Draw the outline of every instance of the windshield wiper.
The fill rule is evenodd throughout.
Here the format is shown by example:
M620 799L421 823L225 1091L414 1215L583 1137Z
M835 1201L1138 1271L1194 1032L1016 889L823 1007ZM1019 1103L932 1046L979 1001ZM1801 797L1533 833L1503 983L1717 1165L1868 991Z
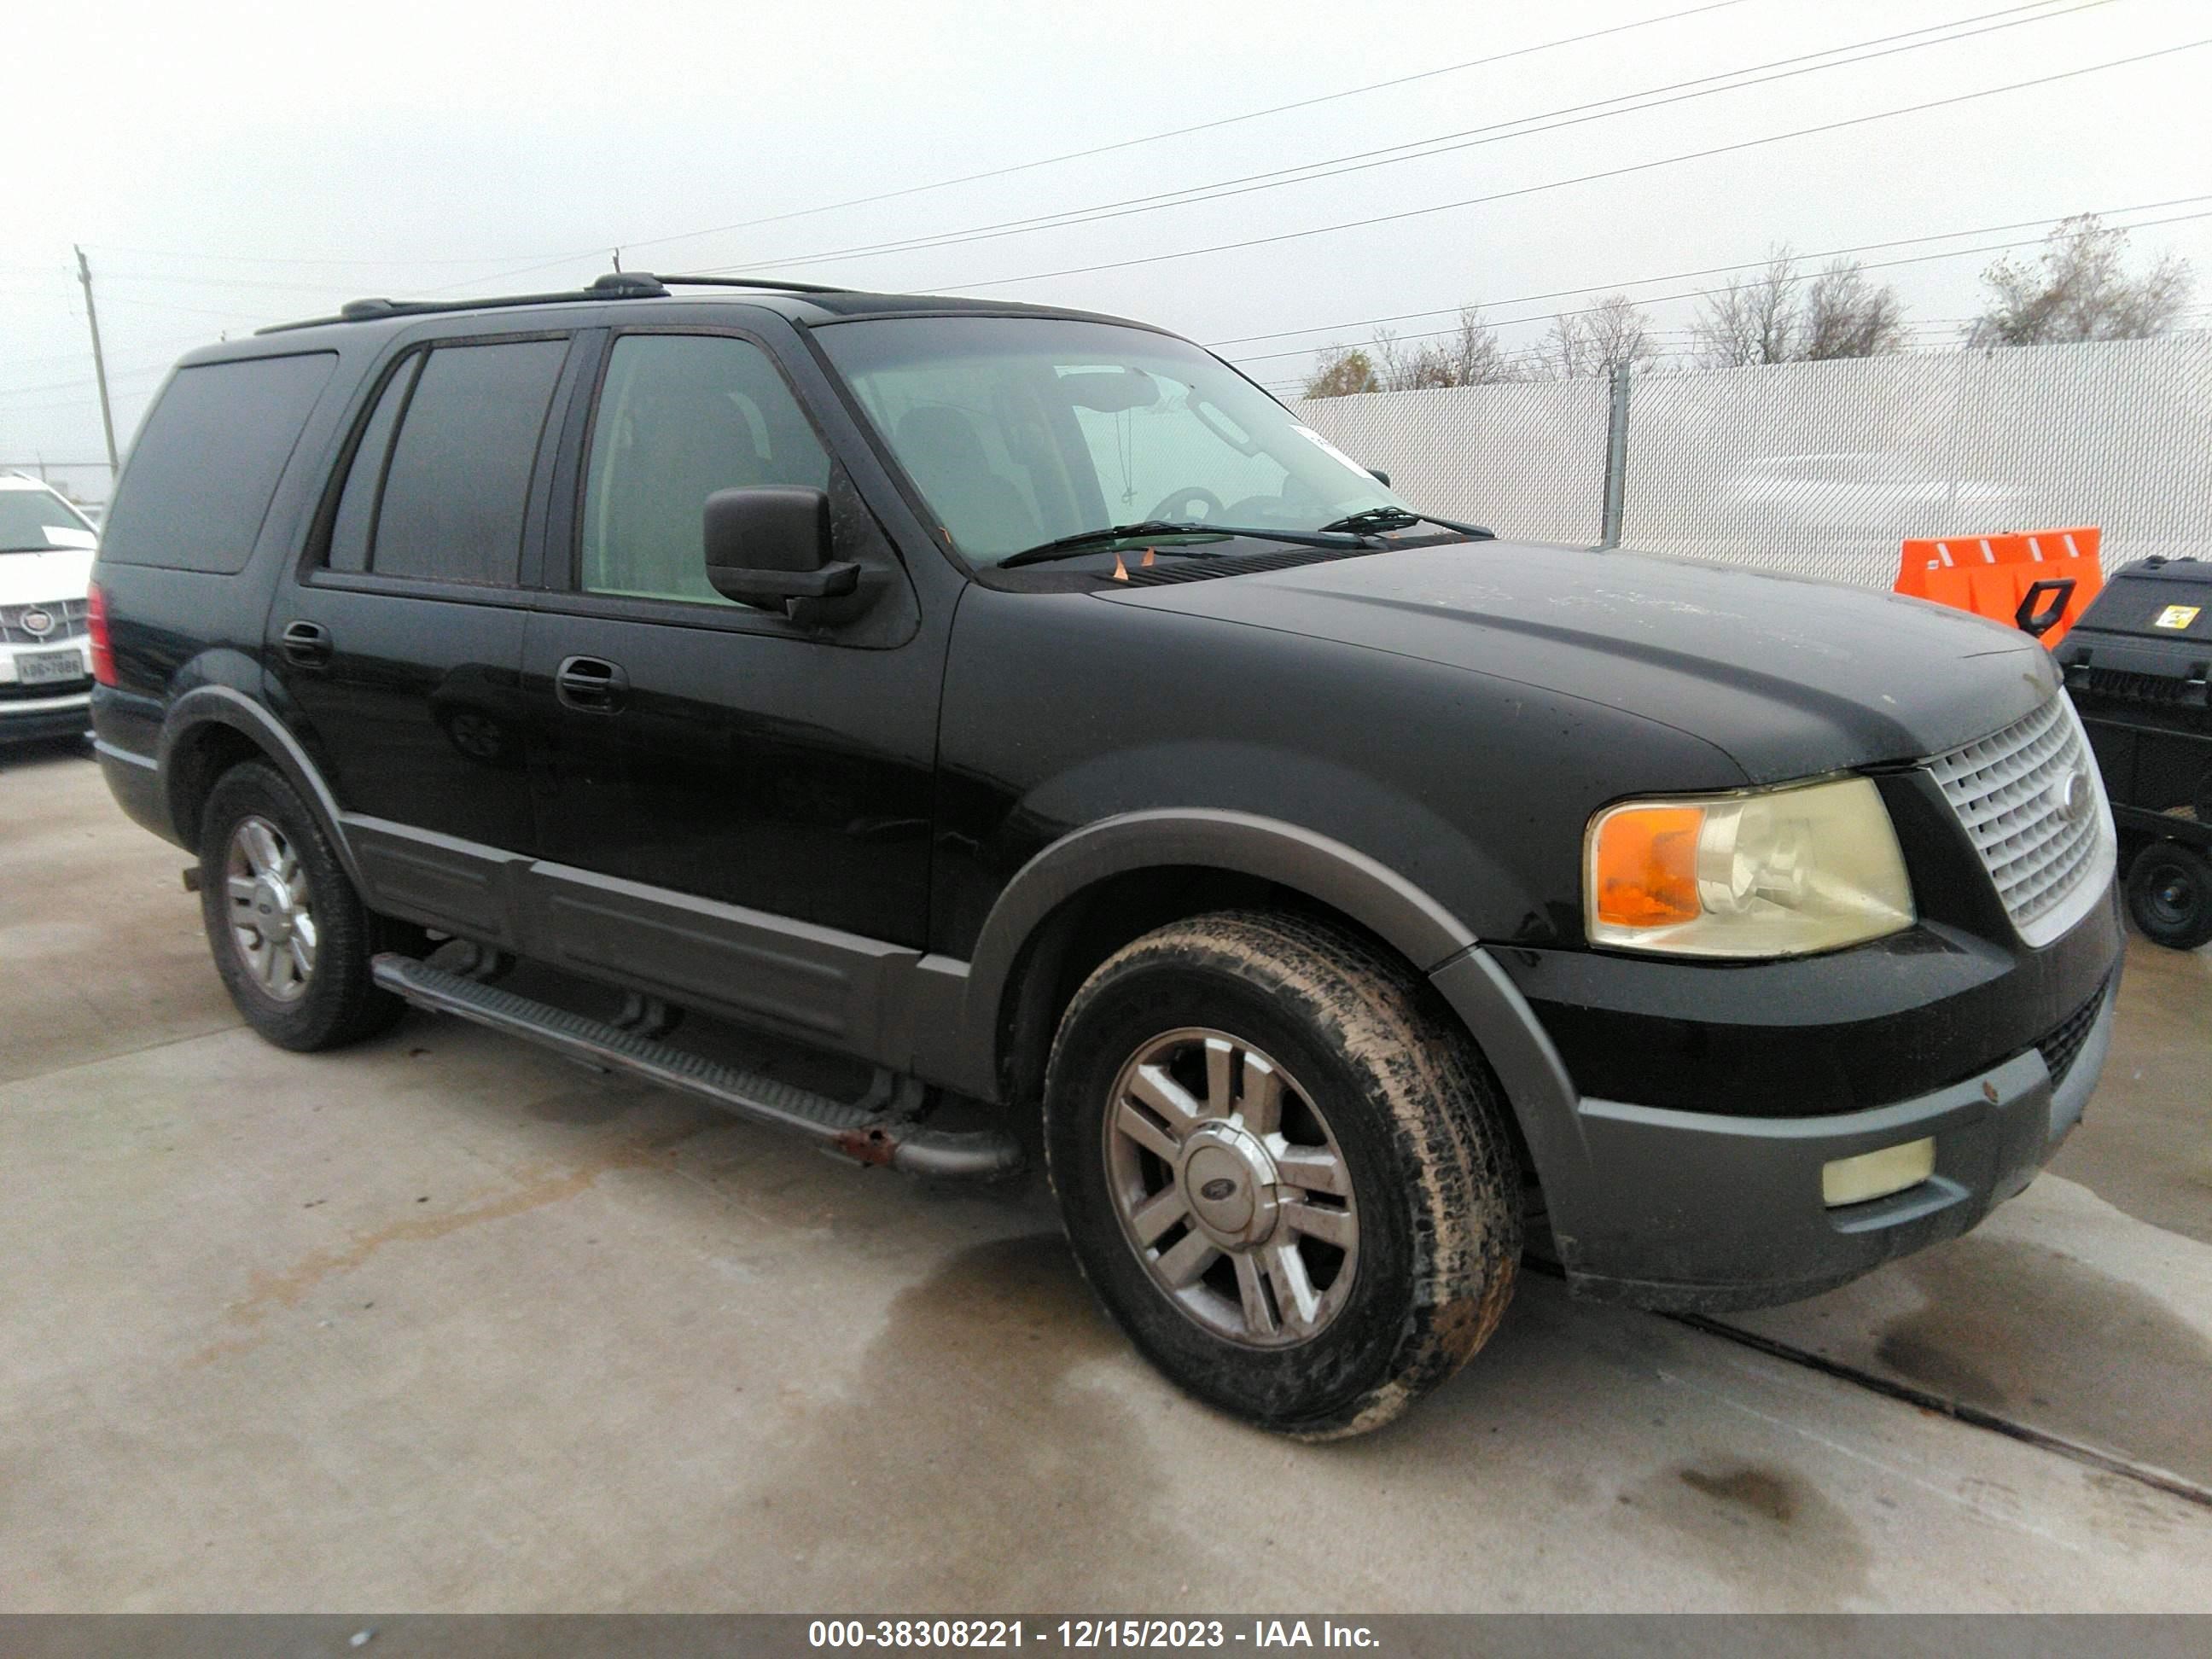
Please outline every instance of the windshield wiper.
M1495 539L1495 532L1486 527L1468 525L1393 506L1381 506L1345 516L1322 527L1326 532L1376 532L1404 529L1422 522L1476 538Z
M1146 520L1075 532L1023 550L999 562L998 568L1004 569L1070 556L1121 540L1140 537L1184 533L1204 527L1155 520Z
M1224 526L1194 521L1179 522L1152 520L1079 532L1027 549L999 562L998 568L1003 569L1077 555L1115 542L1136 538L1200 535L1221 538L1244 538L1334 550L1367 546L1366 538L1358 534Z

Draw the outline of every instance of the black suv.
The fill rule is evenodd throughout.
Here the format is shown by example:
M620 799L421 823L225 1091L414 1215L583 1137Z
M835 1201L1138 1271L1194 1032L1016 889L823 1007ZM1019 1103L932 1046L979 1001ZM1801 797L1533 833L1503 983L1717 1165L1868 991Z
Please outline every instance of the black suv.
M1103 316L988 302L628 275L582 291L457 307L381 302L188 356L156 400L119 483L94 576L97 752L133 817L195 854L214 959L248 1022L276 1043L310 1050L365 1037L414 1001L702 1095L871 1161L938 1175L1000 1173L1041 1142L1077 1255L1112 1317L1179 1384L1282 1431L1326 1437L1382 1423L1474 1354L1500 1319L1528 1237L1584 1294L1686 1310L1800 1297L1966 1228L2030 1180L2075 1121L2104 1063L2121 949L2111 812L2051 662L2027 635L1917 602L1677 560L1513 542L1425 516L1230 368L1172 334ZM873 1082L838 1099L757 1077L669 1035L683 1009L867 1063ZM514 988L534 975L604 989L599 1014Z

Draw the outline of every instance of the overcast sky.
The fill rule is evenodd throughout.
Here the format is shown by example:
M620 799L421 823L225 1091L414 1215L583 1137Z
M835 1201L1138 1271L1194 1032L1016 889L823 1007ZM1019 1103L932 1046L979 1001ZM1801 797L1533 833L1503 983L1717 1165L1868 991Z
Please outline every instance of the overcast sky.
M605 270L617 244L629 268L775 270L855 287L976 292L1138 315L1210 343L1297 331L1220 349L1270 383L1297 378L1311 345L1371 335L1370 319L1485 302L1511 346L1533 344L1550 313L1617 287L1644 299L1659 328L1686 331L1708 267L1756 264L1779 240L1808 252L2023 226L1866 252L1869 263L2033 238L2058 216L2201 198L2112 216L2147 224L2132 239L2139 259L2171 248L2198 270L2197 323L2212 314L2212 46L1695 160L1667 158L2087 69L2212 37L2206 0L1559 0L1551 5L1151 0L1091 4L595 4L392 0L376 7L94 3L19 9L9 23L10 179L0 221L0 462L96 460L103 451L72 243L91 256L122 444L174 356L194 344L372 294L485 294L570 285ZM1100 219L865 256L847 252L1188 191L1405 146L1384 165ZM1986 252L1886 270L1930 344L1973 312ZM1680 82L1807 70L1784 58L1887 53L1726 91ZM855 206L830 205L1103 147L1106 152ZM1155 258L1262 237L1260 246Z

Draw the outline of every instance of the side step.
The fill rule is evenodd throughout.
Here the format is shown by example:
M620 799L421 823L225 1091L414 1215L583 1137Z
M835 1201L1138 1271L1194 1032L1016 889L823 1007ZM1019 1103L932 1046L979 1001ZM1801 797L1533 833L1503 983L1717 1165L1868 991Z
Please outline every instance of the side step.
M1001 1132L937 1130L878 1108L878 1097L898 1098L902 1091L872 1090L869 1100L851 1103L693 1055L661 1042L429 966L416 959L388 951L373 958L373 975L378 986L425 1010L454 1015L549 1048L595 1067L635 1076L702 1099L747 1119L801 1133L860 1162L934 1176L988 1178L1012 1173L1024 1162L1018 1143Z

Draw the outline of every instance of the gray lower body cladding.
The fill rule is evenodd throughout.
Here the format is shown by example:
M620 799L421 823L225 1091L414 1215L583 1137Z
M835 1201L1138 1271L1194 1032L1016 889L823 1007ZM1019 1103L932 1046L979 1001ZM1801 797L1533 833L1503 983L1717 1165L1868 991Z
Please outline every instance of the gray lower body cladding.
M1714 1311L1794 1301L1850 1280L1884 1262L1964 1232L2031 1182L2078 1121L2106 1062L2118 989L2118 932L2109 901L2075 931L2087 983L2035 1042L1965 1077L1856 1109L1800 1115L1733 1113L1725 1087L1713 1088L1705 1111L1628 1102L1579 1093L1531 1004L1510 1005L1510 978L1480 951L1455 959L1431 977L1474 1030L1515 1103L1540 1177L1558 1251L1571 1287L1579 1295L1668 1310ZM1895 1194L1832 1209L1823 1201L1822 1173L1826 1164L1924 1139L1935 1141L1934 1174Z

